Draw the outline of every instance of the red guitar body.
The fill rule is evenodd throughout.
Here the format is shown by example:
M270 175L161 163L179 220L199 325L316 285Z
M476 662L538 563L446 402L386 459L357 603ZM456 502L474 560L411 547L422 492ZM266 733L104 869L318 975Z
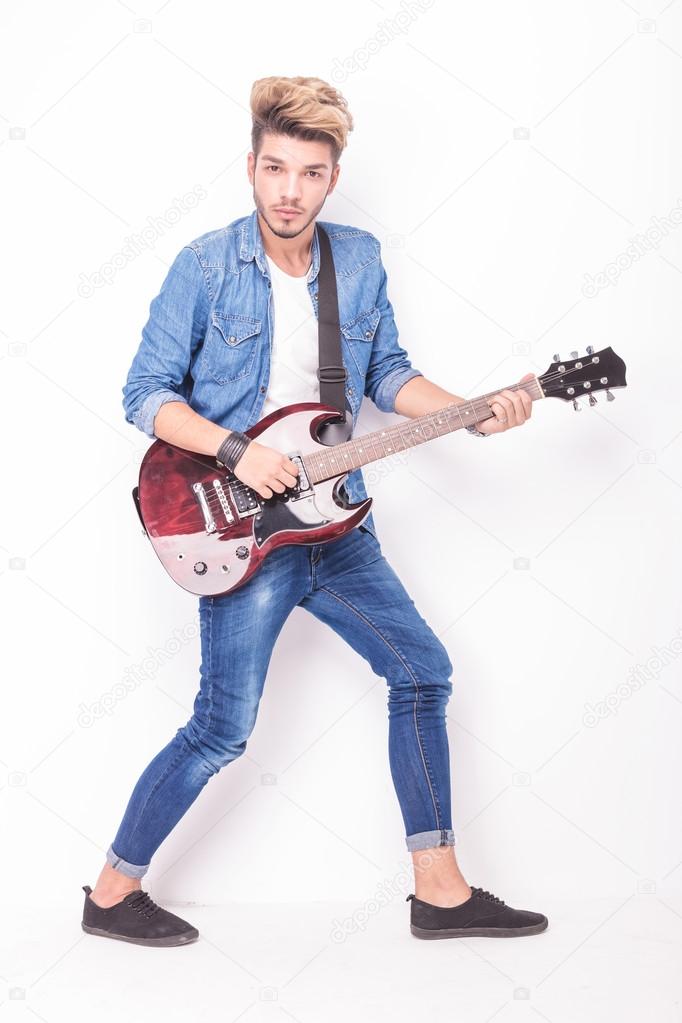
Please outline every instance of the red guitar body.
M338 411L332 406L311 402L284 406L243 432L287 455L300 467L297 486L266 500L209 456L186 450L162 440L155 441L146 452L140 468L139 487L133 492L144 529L163 565L174 580L187 591L201 595L227 593L246 582L274 549L286 544L313 544L339 538L364 520L370 511L372 497L352 506L338 493L349 472L344 470L332 478L313 484L309 482L301 457L319 449L329 452L330 448L318 441L318 430L327 423L340 421Z

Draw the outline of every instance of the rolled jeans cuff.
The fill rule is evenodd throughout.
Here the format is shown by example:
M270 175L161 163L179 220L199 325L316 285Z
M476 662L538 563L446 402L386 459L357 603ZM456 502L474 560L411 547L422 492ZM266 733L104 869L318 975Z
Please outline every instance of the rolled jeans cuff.
M454 831L451 829L442 829L417 833L407 836L406 837L407 850L411 852L434 847L445 846L454 846L456 842Z
M139 865L131 863L123 859L114 852L113 847L111 844L106 853L106 860L113 868L127 876L135 878L140 878L144 876L148 870L150 865Z

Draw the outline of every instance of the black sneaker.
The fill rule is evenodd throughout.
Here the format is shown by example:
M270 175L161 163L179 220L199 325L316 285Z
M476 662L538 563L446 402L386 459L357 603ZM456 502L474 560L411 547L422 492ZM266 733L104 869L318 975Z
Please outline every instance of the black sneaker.
M414 894L409 894L405 901L412 900L410 929L412 934L420 938L432 939L473 936L510 937L534 934L544 931L548 925L548 918L539 913L513 909L489 892L477 887L471 887L471 897L461 904L453 907L439 907L418 899Z
M89 933L143 945L164 947L186 944L198 939L199 931L186 921L162 908L154 902L148 893L141 890L131 891L119 902L108 908L99 907L90 897L92 890L87 884L82 889L86 893L82 924L82 929Z

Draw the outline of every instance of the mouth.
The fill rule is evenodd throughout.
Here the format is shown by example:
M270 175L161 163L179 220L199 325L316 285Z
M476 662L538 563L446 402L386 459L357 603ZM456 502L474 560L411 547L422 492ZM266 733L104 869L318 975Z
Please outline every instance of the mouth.
M300 211L287 208L276 208L276 212L282 216L288 218L298 215L303 211Z

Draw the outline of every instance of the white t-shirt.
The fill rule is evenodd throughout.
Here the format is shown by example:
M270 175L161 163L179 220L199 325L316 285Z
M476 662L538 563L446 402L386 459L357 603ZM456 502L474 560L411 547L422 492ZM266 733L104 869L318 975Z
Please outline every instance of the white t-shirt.
M272 285L274 322L269 383L260 418L286 405L300 402L320 400L317 372L319 362L318 323L307 282L310 270L302 277L294 277L285 272L266 254Z

